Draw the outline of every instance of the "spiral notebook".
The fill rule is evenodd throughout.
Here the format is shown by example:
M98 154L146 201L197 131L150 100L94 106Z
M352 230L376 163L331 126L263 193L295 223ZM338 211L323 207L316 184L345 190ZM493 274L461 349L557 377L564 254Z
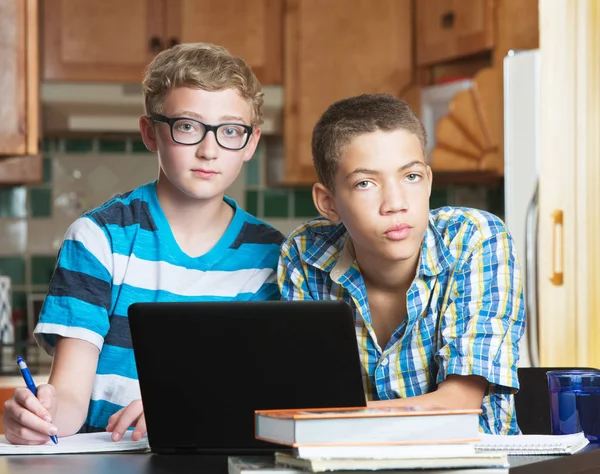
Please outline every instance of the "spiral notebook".
M562 435L497 435L481 434L481 441L475 444L476 451L497 451L504 452L510 455L540 455L549 454L553 455L568 454L573 454L584 448L589 442L582 431L574 434Z

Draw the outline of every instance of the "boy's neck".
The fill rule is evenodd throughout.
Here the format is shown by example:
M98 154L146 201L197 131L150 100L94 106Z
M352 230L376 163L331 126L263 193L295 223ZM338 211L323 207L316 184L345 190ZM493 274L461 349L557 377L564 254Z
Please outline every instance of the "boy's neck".
M359 267L364 280L368 287L386 292L407 291L416 276L417 266L419 262L419 252L409 259L398 262L375 258L371 255L365 255L360 250L355 248L356 258Z
M192 198L174 189L172 185L164 178L158 181L156 189L158 200L176 240L183 251L193 257L202 255L209 251L219 240L225 232L233 217L234 211L223 199L223 195L216 196L209 200L201 200Z

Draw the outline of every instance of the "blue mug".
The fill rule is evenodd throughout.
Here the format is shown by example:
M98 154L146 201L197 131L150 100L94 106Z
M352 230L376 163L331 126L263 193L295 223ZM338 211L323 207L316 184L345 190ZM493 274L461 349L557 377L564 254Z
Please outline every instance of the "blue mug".
M547 371L550 401L552 434L558 435L575 433L583 431L590 442L600 442L600 371L570 369L564 370Z

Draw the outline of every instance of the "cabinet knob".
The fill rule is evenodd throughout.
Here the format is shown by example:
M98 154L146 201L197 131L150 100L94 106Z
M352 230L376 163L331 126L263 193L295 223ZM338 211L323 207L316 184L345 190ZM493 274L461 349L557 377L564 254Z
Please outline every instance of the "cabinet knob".
M455 19L455 15L453 11L448 11L450 12L445 12L441 17L441 24L442 28L447 29L453 28Z
M171 47L175 46L179 44L179 40L175 37L171 37L169 41L169 47Z
M152 36L149 42L149 48L151 53L157 53L163 50L163 44L161 38L157 36Z

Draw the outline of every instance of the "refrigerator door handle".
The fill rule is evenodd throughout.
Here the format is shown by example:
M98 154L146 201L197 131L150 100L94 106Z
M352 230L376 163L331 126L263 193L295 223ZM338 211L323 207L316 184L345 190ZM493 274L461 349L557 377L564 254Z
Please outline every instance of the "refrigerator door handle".
M530 360L532 367L540 367L539 356L538 303L537 280L537 272L538 254L537 250L538 228L538 184L536 183L534 194L527 210L525 233L526 233L525 246L526 257L525 274L526 288L525 295L525 299L527 318L527 328L526 332L529 351Z

